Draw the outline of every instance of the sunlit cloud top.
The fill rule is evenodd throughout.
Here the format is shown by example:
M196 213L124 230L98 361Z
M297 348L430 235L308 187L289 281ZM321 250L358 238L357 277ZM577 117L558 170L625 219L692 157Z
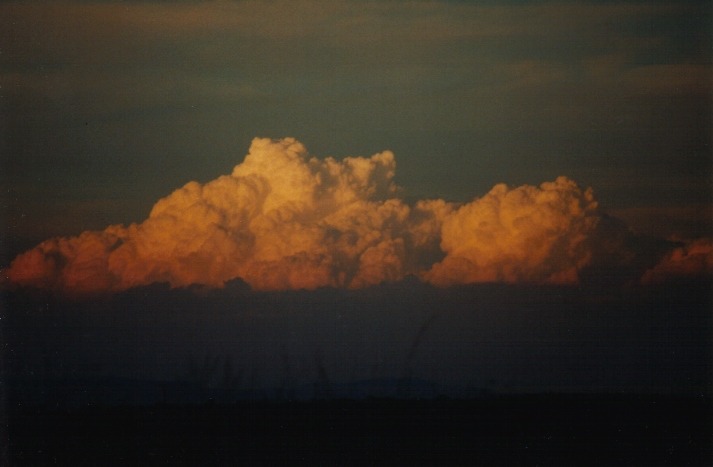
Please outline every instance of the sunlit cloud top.
M204 184L192 181L156 203L145 221L127 226L113 225L102 231L87 231L76 237L50 239L14 259L7 275L13 283L78 295L118 291L162 281L175 287L196 284L220 288L228 281L239 278L258 290L313 289L320 287L360 288L412 276L439 286L484 282L577 284L583 270L609 265L620 268L638 264L655 268L645 274L645 280L663 280L670 274L696 275L711 270L711 243L702 240L683 253L669 249L671 255L635 260L639 253L630 246L632 234L608 221L599 211L591 189L583 190L566 176L537 186L510 187L501 183L483 196L461 206L438 199L406 203L397 197L398 188L393 182L396 166L394 154L388 150L368 157L316 158L294 138L276 140L255 138L244 160L230 173ZM654 267L661 257L665 263Z

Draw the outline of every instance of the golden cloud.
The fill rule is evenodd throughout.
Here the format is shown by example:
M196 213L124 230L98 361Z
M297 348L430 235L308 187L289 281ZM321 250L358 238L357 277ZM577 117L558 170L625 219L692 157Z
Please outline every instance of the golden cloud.
M15 258L7 272L10 281L19 285L43 288L75 295L113 292L164 281L175 287L199 284L217 288L238 277L257 290L310 289L321 287L361 288L412 275L438 286L481 282L578 283L582 271L589 267L606 244L606 254L624 258L633 256L620 242L597 241L602 216L590 188L585 190L564 176L536 187L528 185L512 188L500 183L484 196L461 206L441 200L423 200L411 205L396 197L394 154L388 150L368 157L314 158L299 141L292 138L276 140L255 138L244 160L231 173L204 184L191 182L156 203L145 221L127 226L113 225L102 231L87 231L76 237L50 239ZM681 272L688 275L713 268L708 243L673 252L644 276L646 281Z

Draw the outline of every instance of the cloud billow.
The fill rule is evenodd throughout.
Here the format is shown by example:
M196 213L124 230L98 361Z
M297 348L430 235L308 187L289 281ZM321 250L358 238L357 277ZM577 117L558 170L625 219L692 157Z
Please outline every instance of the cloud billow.
M88 231L72 238L53 238L18 256L6 272L11 282L19 285L43 288L73 295L114 292L162 281L176 288L196 284L221 288L228 280L241 279L257 290L313 289L321 287L360 288L414 276L438 286L483 282L577 284L586 268L611 262L603 255L629 258L637 253L622 242L602 242L602 216L590 189L583 190L565 176L538 186L509 187L500 183L484 196L462 205L435 199L408 204L397 197L398 188L393 181L396 165L394 155L388 150L369 157L313 158L302 144L291 137L278 140L255 138L244 161L236 166L232 173L203 184L192 181L156 203L145 221L127 226L113 225L102 231ZM712 268L710 241L699 241L695 249L687 253L686 275ZM661 266L644 277L660 280L677 268Z

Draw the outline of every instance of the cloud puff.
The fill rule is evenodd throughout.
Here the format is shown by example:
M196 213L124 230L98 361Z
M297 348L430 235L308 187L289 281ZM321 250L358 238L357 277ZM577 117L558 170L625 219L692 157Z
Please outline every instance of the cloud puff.
M504 184L497 185L485 196L461 207L445 219L442 228L441 245L447 256L424 275L430 281L440 285L477 282L544 282L569 283L578 281L578 272L589 263L592 254L584 246L584 241L594 232L599 220L597 205L590 190L583 191L572 181L563 176L552 182L543 183L540 187L526 186L510 189Z
M321 286L358 287L401 278L406 274L415 273L419 257L428 255L427 250L437 247L438 215L446 209L444 203L422 203L412 208L392 196L396 189L393 181L395 162L393 154L387 151L369 157L348 157L340 161L329 158L320 160L310 156L302 144L291 138L281 140L255 139L245 160L228 176L222 176L204 185L191 182L157 202L145 222L128 226L111 226L101 232L86 232L77 237L50 239L16 258L7 272L11 281L20 284L79 293L116 291L154 282L167 282L174 286L197 284L219 287L227 280L241 278L257 289L317 288Z
M322 287L360 288L413 275L438 286L482 282L577 283L581 272L594 263L599 249L629 260L634 253L624 248L624 241L612 242L612 223L603 223L591 190L583 190L565 176L539 185L510 188L501 183L481 198L460 206L440 200L425 200L409 205L396 197L394 154L387 150L369 157L319 158L311 156L303 145L292 138L277 140L255 138L244 161L230 173L205 184L191 182L156 203L145 221L139 224L109 226L103 231L87 231L76 237L50 239L15 258L7 273L13 283L78 295L118 291L157 282L166 282L175 287L197 284L220 288L226 281L240 278L258 290L311 289ZM698 248L673 253L648 273L647 279L688 268L689 262L697 262ZM626 238L626 229L617 227L616 236ZM711 268L709 243L704 267ZM597 240L605 234L609 241Z
M643 283L652 284L660 283L672 280L691 279L693 278L710 276L713 271L713 240L708 238L704 238L687 242L671 251L655 266L644 273L641 280Z

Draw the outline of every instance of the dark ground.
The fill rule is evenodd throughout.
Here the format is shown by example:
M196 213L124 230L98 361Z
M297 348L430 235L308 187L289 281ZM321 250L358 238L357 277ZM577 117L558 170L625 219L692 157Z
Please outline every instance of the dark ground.
M402 400L380 399L297 402L242 402L234 404L166 405L111 407L92 406L63 410L38 407L15 407L9 414L9 448L7 453L11 466L64 465L70 466L95 465L428 465L713 465L713 413L710 397L607 395L582 395L492 396L471 400Z

